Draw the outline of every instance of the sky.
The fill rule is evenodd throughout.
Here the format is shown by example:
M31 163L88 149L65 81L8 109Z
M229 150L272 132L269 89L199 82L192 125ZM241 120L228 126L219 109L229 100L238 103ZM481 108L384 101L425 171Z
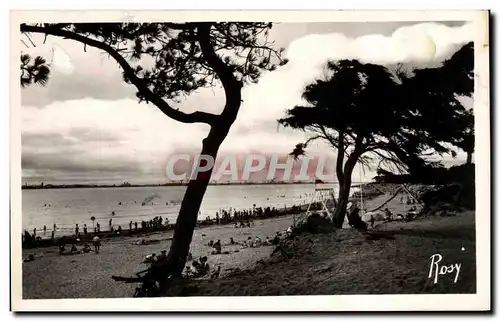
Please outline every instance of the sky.
M37 47L23 48L23 52L46 57L51 65L51 77L46 87L31 86L22 90L22 167L23 183L120 183L124 181L135 183L163 183L167 181L165 168L172 155L183 153L197 155L201 149L201 142L208 132L208 125L179 123L165 116L153 104L137 103L135 87L123 82L120 67L105 54L93 48L84 49L81 43L49 36L44 44L43 36L33 34L32 39ZM361 23L337 23L297 23L275 24L270 33L270 39L275 41L275 47L285 47L284 56L290 60L288 64L262 76L258 83L245 86L242 92L243 102L238 116L220 150L220 155L237 155L239 159L249 153L266 155L277 154L282 162L296 144L308 138L309 134L279 127L276 120L284 116L284 112L301 102L301 93L305 85L321 75L326 61L346 58L386 65L392 65L399 62L418 67L436 66L473 38L475 30L466 22L426 23L405 22ZM187 112L199 110L220 114L226 97L220 87L199 90L173 106ZM335 152L322 143L310 145L309 156L325 155L334 161ZM362 171L358 166L353 173L354 181L367 181L375 175L375 169ZM461 151L456 158L446 157L445 164L452 165L464 162L466 157ZM265 176L255 174L252 180L264 180ZM466 100L465 105L472 107L472 101ZM301 164L294 164L294 168L299 168Z

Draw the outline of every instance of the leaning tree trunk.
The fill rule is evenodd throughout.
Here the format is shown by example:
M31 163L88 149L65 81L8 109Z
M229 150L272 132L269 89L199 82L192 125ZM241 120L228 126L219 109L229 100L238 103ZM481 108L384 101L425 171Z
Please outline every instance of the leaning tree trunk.
M350 182L347 186L345 183L340 185L339 192L338 202L333 215L334 215L334 224L336 228L342 228L345 217L348 201L350 189Z
M199 210L213 171L213 165L208 171L197 174L195 178L190 180L183 198L177 219L175 223L173 238L167 258L167 276L180 277L185 266L192 238L197 221ZM223 141L227 135L236 115L225 115L223 112L223 117L219 123L212 127L209 134L203 141L203 145L201 155L212 157L215 162L219 148ZM236 110L239 108L239 100L237 103L233 101L233 105Z
M211 23L201 23L197 26L198 32L198 39L203 56L207 62L213 69L222 83L226 98L226 103L223 111L218 117L218 121L211 125L210 131L207 137L203 140L202 155L211 156L215 161L220 146L226 137L232 125L236 119L241 103L241 90L244 84L237 80L233 73L233 69L224 63L215 51L211 43L210 34ZM189 251L190 246L200 207L210 179L213 169L213 165L210 170L189 181L175 225L173 238L167 258L167 267L170 271L166 272L174 277L179 277L183 271Z
M184 269L197 220L200 207L212 174L213 166L208 171L200 173L195 177L189 181L175 225L173 238L167 258L169 274L175 277L179 277ZM208 136L203 141L203 145L201 155L212 157L215 162L219 148L227 133L224 134L219 131L212 128Z
M349 201L349 195L351 186L352 178L351 178L354 167L361 154L361 150L359 146L362 143L358 142L355 150L347 160L344 167L343 172L341 168L342 164L339 164L339 157L337 160L337 174L339 181L339 192L338 205L335 209L334 214L334 224L336 228L342 228L345 218L347 205ZM343 160L343 156L341 159L340 160Z

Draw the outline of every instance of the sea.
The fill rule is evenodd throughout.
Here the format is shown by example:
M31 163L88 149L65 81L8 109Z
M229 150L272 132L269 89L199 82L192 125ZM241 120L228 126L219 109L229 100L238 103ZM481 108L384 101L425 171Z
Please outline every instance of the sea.
M95 224L100 223L101 230L108 230L110 218L114 228L121 227L127 230L130 221L136 222L146 221L158 216L168 219L170 223L175 223L186 186L156 186L148 187L67 188L63 189L22 189L22 229L32 232L35 227L38 235L43 236L43 226L47 226L47 231L51 231L56 223L58 234L72 234L77 223L82 230L84 223L90 230ZM240 210L251 209L254 205L258 207L271 207L281 208L311 203L315 188L314 184L265 184L261 185L208 185L197 219L202 220L208 216L214 218L217 211L224 209ZM328 184L337 194L338 186ZM357 188L352 188L351 193L355 192ZM90 217L96 218L93 222Z

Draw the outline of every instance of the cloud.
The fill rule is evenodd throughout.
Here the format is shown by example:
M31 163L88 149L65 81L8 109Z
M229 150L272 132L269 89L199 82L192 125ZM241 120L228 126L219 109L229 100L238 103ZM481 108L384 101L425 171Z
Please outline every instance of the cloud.
M322 75L325 63L329 60L348 59L359 59L365 62L370 62L392 66L399 62L416 66L436 66L449 57L462 45L472 40L473 30L470 24L452 27L435 23L427 23L401 27L390 36L376 35L368 35L355 38L350 38L338 33L306 36L291 42L285 53L290 60L289 64L263 76L258 84L248 86L243 89L243 103L236 121L230 135L226 140L231 141L247 137L250 144L258 140L263 144L273 141L278 149L285 143L290 144L290 136L295 139L307 137L304 133L287 131L281 129L277 132L276 119L283 117L285 111L300 103L302 90L306 85ZM265 133L267 140L263 137L259 140L258 136ZM431 60L429 53L434 53Z
M91 97L103 100L116 100L124 98L135 98L135 91L134 87L125 83L121 75L121 70L116 62L99 50L91 47L84 48L82 44L74 41L50 36L44 41L43 35L33 33L30 37L37 47L32 48L23 48L23 52L35 56L40 55L45 57L51 68L51 73L49 81L46 87L32 86L22 90L22 105L42 107L53 102L86 98Z
M23 168L30 169L34 177L45 169L59 173L112 172L113 168L118 172L141 175L151 174L163 178L165 164L169 156L180 151L199 154L202 140L208 133L208 126L201 124L184 124L171 120L150 104L139 104L134 95L134 88L123 83L118 65L90 47L83 53L82 46L70 41L57 39L54 43L61 48L53 63L57 66L47 88L31 87L23 91L22 129L23 133ZM358 59L368 62L390 65L401 62L415 66L435 66L448 57L462 45L473 39L473 30L470 23L452 27L436 23L427 23L400 27L392 33L350 37L343 33L314 34L290 40L285 52L291 62L275 71L265 73L258 83L244 87L242 94L243 102L237 118L220 150L221 154L239 154L254 151L265 154L276 153L286 156L296 144L305 140L310 134L277 127L277 119L284 116L285 110L301 103L301 93L305 85L323 74L325 61L333 59ZM218 114L223 110L225 100L223 91L219 87L211 89L201 89L174 107L187 112L202 110ZM324 143L318 142L310 147L310 151L334 154ZM52 47L41 47L49 54Z
M286 52L287 56L293 63L309 67L324 63L330 59L358 59L364 62L377 63L377 64L412 63L431 64L438 63L447 58L460 46L472 40L474 35L474 27L470 22L458 27L452 27L437 23L423 23L399 28L390 36L373 34L354 38L350 38L343 34L338 33L307 36L296 40L291 43Z

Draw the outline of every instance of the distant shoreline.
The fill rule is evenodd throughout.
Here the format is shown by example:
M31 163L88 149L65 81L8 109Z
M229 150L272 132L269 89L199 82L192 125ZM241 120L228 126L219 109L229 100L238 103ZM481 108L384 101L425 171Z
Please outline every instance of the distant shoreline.
M41 185L22 185L22 190L35 189L60 189L93 188L118 188L141 187L154 187L177 186L187 186L189 183L167 183L163 184L122 184L118 185L114 184L105 184L101 185L97 184L61 184L57 185L53 184ZM256 183L248 182L245 183L241 182L214 183L207 184L210 186L231 186L238 185L242 186L255 185L311 185L315 183L312 181L302 182L298 181L296 182L254 182ZM338 182L328 182L324 185L333 184L338 184ZM354 185L350 187L358 187Z

